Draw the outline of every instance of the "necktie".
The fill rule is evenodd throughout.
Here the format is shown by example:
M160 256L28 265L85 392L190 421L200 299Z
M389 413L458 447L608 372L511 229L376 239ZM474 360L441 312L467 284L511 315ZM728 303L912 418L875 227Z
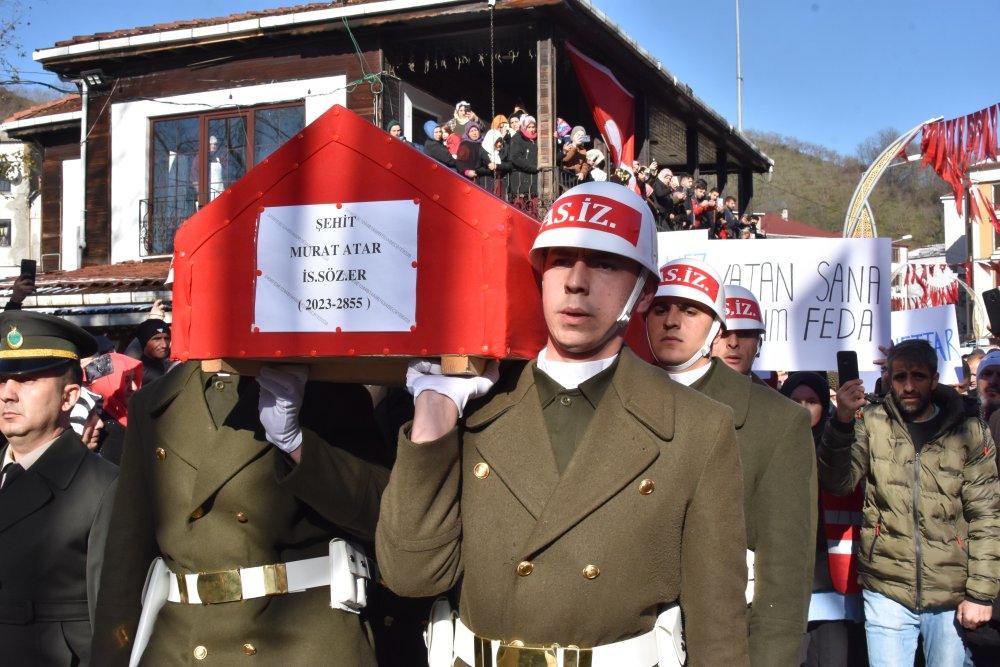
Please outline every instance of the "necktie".
M11 482L15 480L18 476L24 472L24 468L19 464L15 462L11 462L4 466L2 472L3 479L0 485L0 490L5 489L9 486Z

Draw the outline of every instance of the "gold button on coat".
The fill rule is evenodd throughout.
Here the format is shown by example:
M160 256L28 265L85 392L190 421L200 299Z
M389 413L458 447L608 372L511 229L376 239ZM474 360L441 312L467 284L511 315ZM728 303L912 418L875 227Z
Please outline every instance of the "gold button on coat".
M257 654L257 650L251 643L247 643L243 645L242 649L245 654L251 656Z
M588 579L594 579L599 576L600 572L600 568L592 564L588 564L582 571L583 576Z
M223 381L219 380L217 380L214 384L215 389L219 391L223 391L224 390L226 385Z
M565 396L565 395L560 398L560 402L563 406L567 406L571 405L573 399L569 396Z
M516 569L519 576L527 576L532 573L534 568L533 564L529 561L523 561L518 564Z
M205 659L208 655L208 651L205 646L199 645L194 648L193 653L194 658L200 661Z
M652 493L655 488L655 484L652 480L647 478L642 480L639 485L639 490L640 494L644 495L648 495Z
M238 512L235 516L236 520L241 523L246 523L249 519L246 513L242 512Z
M162 447L158 447L155 451L155 455L157 459L161 461L165 460L166 456L166 451Z
M479 479L486 479L490 473L490 469L489 465L484 462L478 462L474 467L473 471L475 476Z
M198 506L190 515L192 519L199 519L204 516L205 512L204 508L202 506Z

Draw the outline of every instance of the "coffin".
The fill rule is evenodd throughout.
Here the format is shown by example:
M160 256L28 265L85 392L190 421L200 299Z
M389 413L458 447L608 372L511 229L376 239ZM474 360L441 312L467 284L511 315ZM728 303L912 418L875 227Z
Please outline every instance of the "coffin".
M409 358L460 355L459 366L466 367L465 358L533 358L546 341L537 279L527 258L539 223L404 142L397 140L341 106L334 106L187 221L175 234L172 354L177 359L219 360L239 372L253 374L262 362L312 363L311 377L386 384L401 383Z

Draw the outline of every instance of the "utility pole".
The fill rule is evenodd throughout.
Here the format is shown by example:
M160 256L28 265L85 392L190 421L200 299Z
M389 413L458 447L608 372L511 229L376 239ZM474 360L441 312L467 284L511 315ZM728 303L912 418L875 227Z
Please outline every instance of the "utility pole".
M736 57L737 79L737 128L742 133L742 87L743 81L741 71L741 57L739 0L735 0L736 8Z

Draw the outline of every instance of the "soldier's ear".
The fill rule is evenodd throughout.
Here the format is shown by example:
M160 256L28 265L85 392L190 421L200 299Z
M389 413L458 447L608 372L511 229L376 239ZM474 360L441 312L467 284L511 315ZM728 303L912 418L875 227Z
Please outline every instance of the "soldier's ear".
M62 403L61 408L62 412L68 413L76 404L80 398L81 386L78 384L70 382L64 385L62 392Z

